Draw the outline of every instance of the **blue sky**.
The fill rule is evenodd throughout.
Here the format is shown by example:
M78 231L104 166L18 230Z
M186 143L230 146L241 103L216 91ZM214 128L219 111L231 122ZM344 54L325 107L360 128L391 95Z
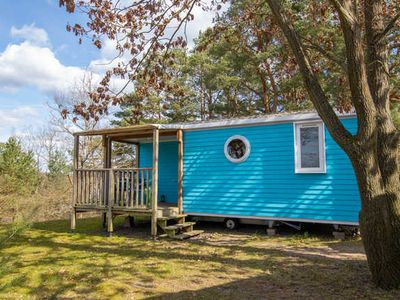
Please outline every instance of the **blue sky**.
M0 142L5 140L12 135L22 135L27 131L42 126L48 122L49 110L46 103L50 102L54 94L67 88L74 80L78 80L86 71L91 66L90 70L95 70L96 61L106 61L111 59L113 54L112 42L100 51L88 43L78 44L77 38L65 30L66 24L84 23L85 15L75 14L67 14L63 8L59 8L57 0L20 0L14 1L0 0L0 138ZM190 39L196 36L199 31L204 29L211 24L212 15L199 10L195 14L195 21L189 26Z

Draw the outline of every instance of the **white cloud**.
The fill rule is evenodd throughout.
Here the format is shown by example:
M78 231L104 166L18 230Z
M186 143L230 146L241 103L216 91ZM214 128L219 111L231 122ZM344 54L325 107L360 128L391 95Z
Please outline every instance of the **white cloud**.
M8 45L4 52L0 53L0 68L3 72L0 72L0 89L4 91L10 91L27 86L36 87L40 90L46 92L53 92L59 89L67 88L75 80L82 77L86 71L78 67L65 66L57 59L51 49L34 45L27 41L20 44L16 44Z
M119 61L125 63L129 61L129 56L126 52L122 57L114 60L118 51L115 48L116 42L109 40L105 41L101 50L99 58L90 62L87 69L80 67L64 65L56 56L58 49L52 49L47 31L32 24L30 25L25 25L19 28L12 26L10 34L14 39L19 39L19 42L10 44L0 54L0 92L12 92L24 87L34 87L48 95L53 94L58 91L67 89L83 77L87 72L91 72L95 83L100 81L104 72L116 65ZM188 32L189 47L193 46L192 40L196 37L199 31L203 30L212 24L213 13L204 11L196 7L194 13L195 17L194 21L189 23L188 28ZM111 88L117 92L127 82L121 79L112 79ZM132 89L131 85L128 89Z
M19 125L23 120L24 118L29 117L37 116L38 112L36 108L31 106L20 106L20 107L9 109L0 109L0 116L1 114L0 123L0 127L7 126L5 125L12 126Z
M110 65L109 63L115 56L115 41L107 41L102 49L100 59L91 61L87 69L74 66L68 66L61 63L56 56L55 51L46 45L34 43L29 39L17 44L9 44L3 52L0 52L0 80L0 92L14 92L23 87L34 87L47 94L52 95L60 90L65 91L90 72L93 80L93 84L97 84L101 79L106 70L110 69L116 62ZM11 29L12 35L17 36L24 37L26 32L28 32L32 26L24 26L20 29ZM113 79L111 83L111 88L117 90L125 84L124 80L118 79ZM44 32L41 42L47 40L47 34L43 29L34 28ZM36 41L41 39L36 37Z
M200 7L196 6L193 11L194 19L194 20L188 23L186 30L189 48L192 48L194 45L194 39L197 38L200 31L203 32L209 27L212 26L213 20L215 16L215 15L214 11L206 11L204 10Z
M33 88L38 90L43 96L43 102L56 93L70 89L86 75L90 72L94 87L102 78L103 71L110 66L104 66L104 70L91 70L89 65L88 70L81 67L64 65L56 56L56 50L51 49L47 34L43 29L37 28L33 25L20 28L11 28L11 36L22 39L17 43L9 44L0 54L0 93L3 92L9 99L6 103L13 103L13 93L23 88ZM10 136L14 135L23 136L27 128L38 127L47 120L48 116L44 103L37 103L37 106L17 106L14 108L0 108L0 141L4 141ZM118 91L126 82L120 79L116 79L111 81L111 88ZM112 57L112 47L110 45L105 47L101 54L102 59L107 59ZM28 36L31 34L32 38Z
M35 45L47 45L49 44L49 40L47 32L44 29L36 27L34 23L30 25L25 25L20 28L17 28L13 26L11 29L10 34L12 38L18 38L31 43Z
M9 136L13 136L23 134L20 128L27 127L31 127L40 122L41 120L39 111L39 107L29 106L20 106L10 109L0 109L0 141L6 141Z

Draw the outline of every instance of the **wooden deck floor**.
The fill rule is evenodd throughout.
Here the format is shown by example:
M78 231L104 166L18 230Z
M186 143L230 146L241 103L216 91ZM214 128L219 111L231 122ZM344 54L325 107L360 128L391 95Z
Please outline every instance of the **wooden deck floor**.
M132 208L113 206L111 210L113 214L118 215L126 214L129 215L152 215L152 209L145 206L142 208L137 208L139 207ZM178 214L178 207L176 203L158 202L158 214L160 217L172 214ZM74 209L76 213L85 212L95 211L100 212L107 212L109 207L98 205L75 205Z

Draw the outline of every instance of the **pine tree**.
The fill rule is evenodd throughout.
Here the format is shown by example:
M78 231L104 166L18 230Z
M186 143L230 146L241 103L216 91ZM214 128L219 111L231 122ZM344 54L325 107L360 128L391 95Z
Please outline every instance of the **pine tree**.
M21 144L16 138L12 137L0 147L0 178L1 182L0 187L0 193L10 194L15 193L22 194L31 193L35 191L39 183L39 175L33 153L31 151L27 152L23 151Z

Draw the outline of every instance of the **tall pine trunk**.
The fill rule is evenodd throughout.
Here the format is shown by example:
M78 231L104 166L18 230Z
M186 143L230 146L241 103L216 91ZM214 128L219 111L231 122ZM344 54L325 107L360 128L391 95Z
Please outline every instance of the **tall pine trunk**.
M364 246L366 252L368 263L374 283L378 286L386 289L395 288L400 286L400 179L399 174L383 174L378 167L378 147L367 149L362 149L358 156L351 159L358 183L362 205L359 218L360 229ZM385 176L393 177L391 180L394 185L384 186ZM395 168L399 169L398 160L393 160L392 163ZM394 153L398 150L393 149Z

